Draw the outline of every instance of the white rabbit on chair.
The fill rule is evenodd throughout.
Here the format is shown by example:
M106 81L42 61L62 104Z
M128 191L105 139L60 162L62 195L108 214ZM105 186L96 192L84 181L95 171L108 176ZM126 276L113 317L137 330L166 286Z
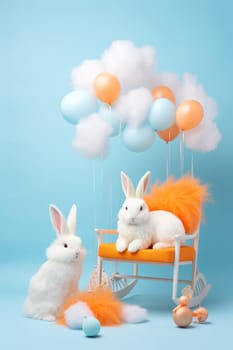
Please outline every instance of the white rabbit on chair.
M52 224L57 234L57 238L47 249L46 254L48 260L41 266L39 270L31 279L29 287L28 295L25 301L24 308L24 313L26 317L51 321L54 321L61 307L68 296L76 295L78 291L78 282L82 272L82 263L85 256L85 251L82 245L81 239L75 235L76 227L76 206L73 205L66 221L60 210L53 205L50 205L50 216Z
M121 180L122 188L126 198L118 214L118 238L116 242L116 248L118 252L122 252L128 249L128 251L134 253L141 249L144 249L152 246L155 249L174 246L174 240L176 235L184 234L185 230L183 224L179 218L172 213L164 210L149 211L148 207L143 198L149 183L150 175L149 170L140 180L135 191L131 180L125 173L121 172Z

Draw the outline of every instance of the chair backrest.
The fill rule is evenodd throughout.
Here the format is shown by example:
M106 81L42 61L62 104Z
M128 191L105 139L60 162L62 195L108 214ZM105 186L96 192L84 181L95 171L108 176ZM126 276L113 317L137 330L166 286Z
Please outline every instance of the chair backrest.
M193 235L195 235L194 239L193 240L193 245L196 252L196 256L198 252L199 241L200 225L201 224L199 224L196 230Z

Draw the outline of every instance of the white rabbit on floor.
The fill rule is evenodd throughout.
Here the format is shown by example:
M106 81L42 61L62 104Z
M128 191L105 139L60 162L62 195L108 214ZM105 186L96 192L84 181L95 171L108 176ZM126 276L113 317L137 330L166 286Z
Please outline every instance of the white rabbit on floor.
M127 248L129 252L135 252L141 249L144 249L152 246L155 249L174 246L174 239L176 235L185 234L185 230L183 224L179 218L172 213L164 210L149 211L148 207L143 198L149 183L150 176L150 172L147 172L140 180L135 191L133 184L129 177L121 171L121 180L122 188L126 198L118 214L118 238L116 242L116 248L118 252L124 252Z
M50 205L50 216L52 224L57 234L57 238L47 249L46 254L48 260L41 266L39 270L31 279L29 287L28 295L25 301L24 308L24 313L26 317L51 321L55 320L60 308L68 296L76 295L78 291L78 282L82 272L82 263L85 256L85 250L83 249L81 239L75 235L76 227L76 206L73 205L66 221L60 210L53 205Z

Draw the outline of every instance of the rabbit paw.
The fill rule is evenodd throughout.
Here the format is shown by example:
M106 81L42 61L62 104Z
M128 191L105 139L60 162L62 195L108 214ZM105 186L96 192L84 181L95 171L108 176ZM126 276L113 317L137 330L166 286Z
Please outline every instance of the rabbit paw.
M55 321L55 319L56 319L54 315L50 314L46 314L48 315L44 315L44 316L40 318L47 321Z
M165 242L158 242L153 245L153 249L157 249L164 248L172 247L173 245L169 243Z
M122 252L126 250L127 246L127 242L122 239L118 239L116 242L116 250L121 253Z
M133 253L136 252L142 248L142 241L140 240L134 240L129 244L128 249L128 251Z

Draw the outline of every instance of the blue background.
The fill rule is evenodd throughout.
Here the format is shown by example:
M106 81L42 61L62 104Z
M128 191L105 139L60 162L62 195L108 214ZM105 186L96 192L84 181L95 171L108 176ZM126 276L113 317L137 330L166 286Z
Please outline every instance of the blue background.
M62 350L66 345L84 348L111 347L123 345L127 336L132 345L138 349L147 341L150 346L154 338L156 345L172 346L177 343L180 348L189 342L190 347L200 345L205 346L207 339L212 346L221 344L222 338L230 340L229 331L232 320L232 219L232 180L233 176L232 145L232 72L232 7L230 1L129 1L100 1L94 0L89 3L82 1L20 1L2 0L0 4L0 59L1 79L0 90L1 118L0 137L1 235L1 310L2 334L0 340L5 349L19 348L25 350L53 346ZM103 329L101 338L94 340L86 339L82 334L59 328L46 323L23 319L21 315L22 303L26 294L29 279L43 261L45 248L54 237L48 214L48 203L55 203L66 215L73 201L78 204L78 231L88 252L81 284L85 289L89 274L96 261L96 238L93 232L95 226L114 227L118 210L123 199L119 178L119 170L124 170L136 182L146 170L151 169L153 179L164 180L166 175L166 145L158 139L150 150L142 154L131 153L123 147L119 138L112 140L109 156L106 160L86 160L72 149L71 144L74 134L74 128L66 123L60 115L59 106L61 98L71 90L70 75L72 68L86 59L99 58L104 49L117 39L130 39L138 46L151 45L156 48L158 71L171 71L181 77L187 71L197 76L209 95L216 99L219 111L217 123L223 135L222 141L216 151L202 154L193 152L195 175L210 185L214 200L205 210L206 223L201 227L200 267L213 287L205 303L210 313L210 324L199 325L184 331L175 328L170 317L172 305L169 298L169 286L152 282L140 282L128 300L148 307L150 322L138 326L127 325L114 329L109 328ZM171 173L179 176L179 146L176 140L171 147L172 156ZM192 153L185 150L185 170L190 170Z

